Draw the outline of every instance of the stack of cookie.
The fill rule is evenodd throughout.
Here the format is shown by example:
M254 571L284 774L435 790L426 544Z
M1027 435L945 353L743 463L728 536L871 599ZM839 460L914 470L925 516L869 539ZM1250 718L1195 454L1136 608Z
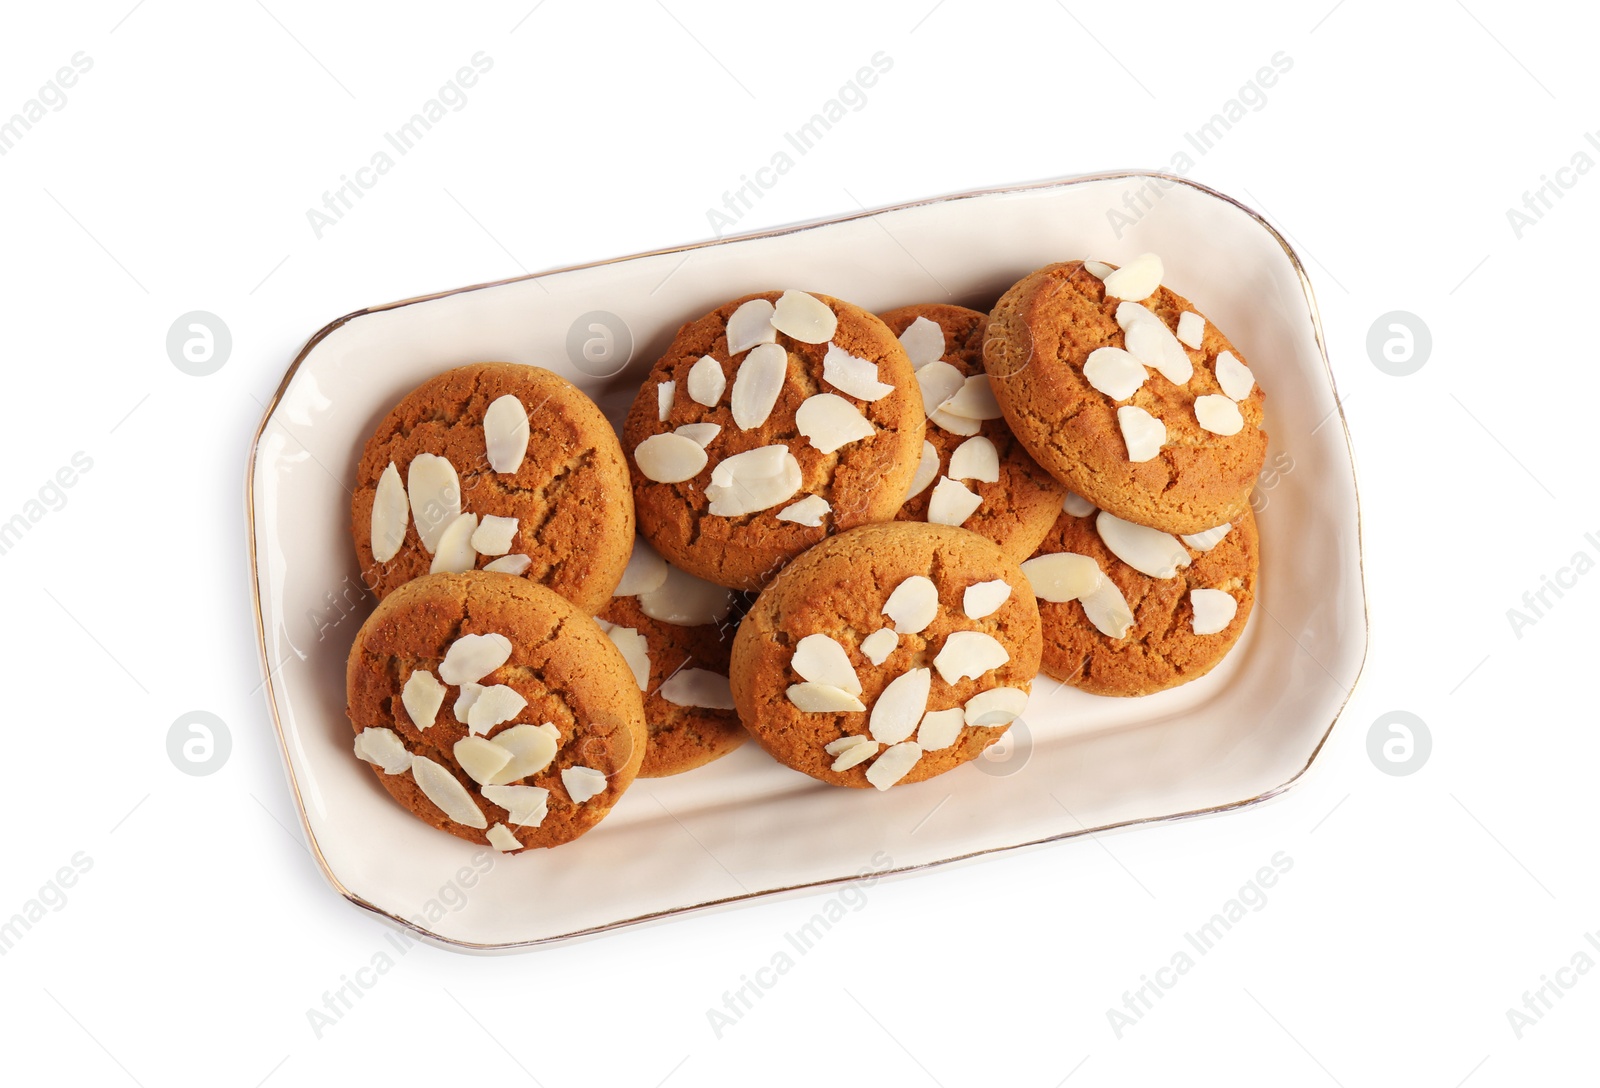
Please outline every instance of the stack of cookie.
M880 316L826 295L795 290L745 295L685 324L645 380L618 437L586 396L538 367L480 363L438 375L402 400L367 442L352 503L352 532L366 580L381 601L354 641L347 678L355 747L395 798L432 826L507 851L568 842L599 822L636 776L677 774L716 760L751 735L779 761L828 784L881 789L931 778L976 757L1022 713L1038 670L1100 695L1142 695L1203 675L1240 636L1253 598L1258 545L1247 499L1266 446L1254 377L1222 334L1160 283L1160 262L1147 255L1118 270L1086 261L1048 266L1016 283L991 314L942 304L903 307Z

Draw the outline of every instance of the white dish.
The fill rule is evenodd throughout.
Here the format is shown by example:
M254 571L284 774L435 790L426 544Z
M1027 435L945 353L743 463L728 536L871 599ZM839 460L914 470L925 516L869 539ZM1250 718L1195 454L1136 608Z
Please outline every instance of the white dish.
M902 872L1112 827L1206 813L1264 800L1291 785L1313 761L1359 674L1368 641L1353 463L1308 281L1291 247L1257 215L1231 199L1180 178L1117 173L930 199L875 212L483 285L350 314L316 333L293 363L256 436L247 483L252 563L267 696L309 843L331 885L347 899L449 946L475 950L517 949L718 904L850 879L865 869ZM442 369L479 360L506 360L547 366L586 388L616 422L678 325L743 292L794 286L822 291L879 311L917 301L952 301L986 308L1019 276L1050 261L1085 256L1120 262L1147 250L1163 256L1168 284L1191 299L1241 347L1267 394L1268 468L1256 491L1264 563L1255 611L1240 645L1211 675L1176 690L1136 700L1096 699L1041 677L1027 714L987 756L937 779L880 793L827 787L776 764L752 743L717 763L676 778L636 781L606 821L574 845L507 858L428 828L392 801L353 752L344 706L344 655L372 601L362 593L347 532L348 482L370 429L407 390ZM585 373L568 359L569 328L593 310L622 316L634 342L630 364L608 378ZM1128 226L1127 192L1143 192L1148 209ZM582 321L575 343L603 334Z

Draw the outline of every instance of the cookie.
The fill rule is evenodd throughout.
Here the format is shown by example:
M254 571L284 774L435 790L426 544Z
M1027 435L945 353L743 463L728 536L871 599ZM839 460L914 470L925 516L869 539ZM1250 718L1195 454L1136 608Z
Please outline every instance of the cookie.
M347 713L354 729L356 755L371 763L385 789L401 804L434 828L505 851L560 845L584 834L605 816L635 777L646 750L646 730L639 691L621 654L592 619L564 598L528 580L500 572L426 574L401 586L381 601L357 634L347 662Z
M735 711L728 680L729 659L735 624L732 619L734 592L671 567L644 540L638 540L621 584L597 619L626 659L643 696L648 742L640 777L663 777L694 769L731 752L749 738Z
M385 417L367 443L359 463L351 508L351 528L363 579L380 599L418 575L483 568L514 574L552 589L591 615L604 606L627 561L635 529L631 487L617 436L596 405L571 383L542 368L506 363L482 363L446 371L413 390Z
M1185 299L1160 284L1160 260L1148 253L1121 269L1082 260L1053 264L1024 277L1004 294L992 312L984 358L997 400L1019 441L1039 463L1078 494L1119 517L1169 532L1192 533L1241 518L1265 456L1268 435L1262 428L1262 393L1239 351Z
M1073 495L1036 555L1021 566L1036 592L1043 633L1043 671L1093 695L1140 696L1181 685L1206 674L1232 649L1244 630L1254 602L1259 568L1259 541L1255 517L1248 505L1239 521L1199 534L1177 537L1123 521Z
M917 462L926 425L910 360L887 325L863 309L827 296L788 291L745 296L683 326L642 387L624 423L623 444L630 465L641 532L671 564L701 578L736 589L758 589L788 561L830 534L860 525L891 520L901 506Z
M748 730L778 761L828 784L863 788L924 781L970 760L1000 738L1024 709L1042 650L1038 609L1021 570L993 542L966 529L914 522L863 526L826 540L795 560L759 597L735 637L730 672L735 703Z
M1067 489L1034 461L1016 440L1003 418L972 419L949 414L928 401L947 390L965 389L966 378L985 375L982 358L988 315L946 303L905 306L880 315L904 346L922 383L931 389L924 408L931 408L922 454L905 503L896 520L960 525L994 541L1012 560L1020 562L1031 554L1051 528Z

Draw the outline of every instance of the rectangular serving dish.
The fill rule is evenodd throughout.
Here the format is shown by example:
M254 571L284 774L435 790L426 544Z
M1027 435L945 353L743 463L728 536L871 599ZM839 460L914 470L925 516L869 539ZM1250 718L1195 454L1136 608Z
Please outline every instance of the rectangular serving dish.
M480 285L355 312L317 331L294 360L254 437L247 482L250 558L267 699L308 843L328 881L345 898L448 947L477 951L515 950L698 909L853 879L865 869L900 873L1120 826L1199 815L1258 802L1286 790L1314 760L1358 677L1368 645L1358 504L1351 452L1308 278L1290 245L1257 214L1230 198L1180 177L1132 172L1063 179L940 197L870 212ZM713 765L671 779L638 779L599 828L567 847L506 858L430 829L393 802L352 752L343 688L345 653L373 601L362 591L348 535L348 487L365 438L402 394L442 369L488 359L542 365L576 382L618 423L643 377L681 323L747 291L798 287L838 296L877 311L915 302L948 301L985 309L1018 277L1048 262L1085 256L1120 262L1147 250L1162 255L1168 285L1189 298L1240 347L1267 393L1268 460L1255 494L1264 557L1256 608L1239 646L1212 674L1176 690L1129 701L1088 696L1041 676L1027 712L983 758L931 781L880 792L830 788L778 765L752 743ZM572 362L596 311L622 319L629 362L619 370Z

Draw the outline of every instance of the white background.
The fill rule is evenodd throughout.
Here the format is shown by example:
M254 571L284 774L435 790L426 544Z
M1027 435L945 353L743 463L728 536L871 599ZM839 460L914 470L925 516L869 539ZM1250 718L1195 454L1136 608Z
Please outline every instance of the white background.
M94 65L0 160L6 394L0 521L17 514L76 452L93 465L0 561L7 631L4 918L25 907L75 855L92 865L0 961L6 1071L97 1084L417 1083L684 1084L859 1082L966 1084L1293 1083L1460 1085L1569 1082L1590 1065L1600 974L1564 973L1563 997L1519 1036L1507 1016L1600 932L1595 820L1594 609L1600 578L1584 575L1518 632L1506 613L1581 553L1600 558L1588 428L1595 394L1591 296L1600 176L1567 172L1543 216L1515 231L1506 213L1573 159L1595 117L1591 28L1506 0L1328 5L1014 3L586 4L387 5L360 12L297 0L15 7L0 38L0 120L82 51ZM1314 282L1360 469L1373 643L1364 676L1316 767L1282 800L1222 817L1106 835L873 886L867 901L719 1038L706 1016L820 906L822 895L750 907L489 960L415 946L320 1038L306 1014L387 945L385 928L328 889L304 848L264 704L248 594L242 488L249 436L295 350L326 320L367 304L710 236L707 213L880 50L894 67L737 225L743 231L952 191L1118 167L1157 168L1281 50L1294 65L1189 174L1265 212L1300 249ZM305 215L478 50L494 60L468 99L319 240ZM1120 1036L1107 1015L1280 850L1294 861L1265 904ZM167 327L190 310L213 311L232 329L233 354L215 375L187 376L166 357ZM1409 777L1381 774L1367 754L1368 727L1394 709L1417 713L1432 731L1432 757ZM167 757L167 727L193 709L226 721L233 752L213 776L182 775ZM1368 327L1398 309L1430 327L1433 353L1413 376L1388 376L1367 355Z

